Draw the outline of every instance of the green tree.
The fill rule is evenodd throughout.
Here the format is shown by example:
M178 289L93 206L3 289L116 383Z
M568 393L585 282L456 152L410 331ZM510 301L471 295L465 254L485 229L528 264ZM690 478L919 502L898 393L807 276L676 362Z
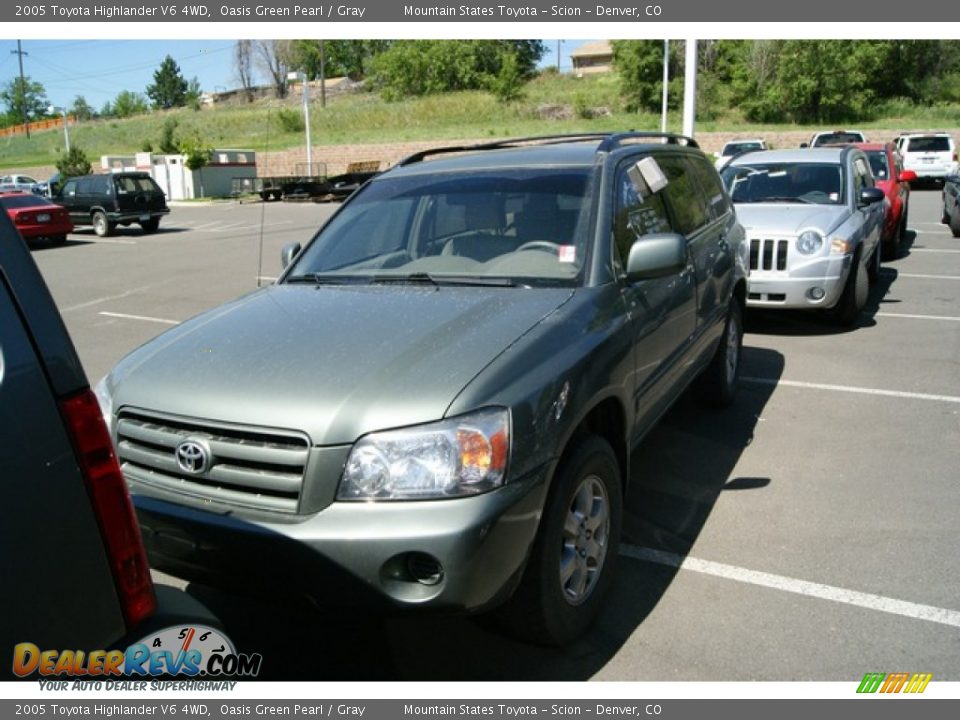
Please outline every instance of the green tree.
M45 90L41 83L32 81L29 76L22 78L16 77L0 90L0 100L6 108L6 117L3 125L15 125L25 121L30 122L39 118L45 117L48 105Z
M162 62L160 66L154 73L154 83L146 87L146 93L156 108L166 109L174 107L183 107L187 101L188 84L181 74L179 66L171 56L167 55Z
M199 111L201 107L201 102L202 90L197 77L193 77L188 84L185 99L185 105L195 111Z
M199 172L200 186L200 197L204 197L203 176L202 169L209 164L213 154L213 149L206 145L199 135L195 135L182 142L180 150L186 157L184 163L189 170Z
M76 96L69 111L76 119L78 121L86 121L91 119L94 115L94 110L89 104L83 96Z
M613 53L613 62L619 76L621 93L624 98L627 110L632 111L644 110L653 111L660 110L662 99L663 59L663 40L621 40L611 42ZM670 92L671 98L675 98L678 93Z
M392 42L388 40L325 40L323 46L324 70L326 77L334 77L347 76L355 80L364 77L367 64L371 58L387 50ZM294 40L291 47L291 60L292 66L305 72L310 79L320 78L321 64L321 40Z
M84 151L74 143L69 151L59 155L55 163L56 168L60 175L61 179L90 174L92 171L92 166Z
M522 78L532 76L536 62L546 49L540 41L460 40L455 41L435 40L402 40L393 42L387 50L373 57L369 64L369 79L386 100L395 100L405 97L452 91L491 88L500 73L505 57L512 56L516 64L515 72Z
M520 70L519 63L515 55L508 53L504 53L501 59L500 68L496 76L491 80L490 88L499 101L506 102L518 99L522 94L523 79Z
M113 102L111 109L110 116L120 118L126 118L136 115L146 113L149 109L146 98L141 94L130 91L124 90L119 92Z
M161 153L168 154L176 154L181 151L181 143L176 136L176 130L179 124L178 120L173 117L167 117L164 122L161 128L161 136L158 144L158 148Z

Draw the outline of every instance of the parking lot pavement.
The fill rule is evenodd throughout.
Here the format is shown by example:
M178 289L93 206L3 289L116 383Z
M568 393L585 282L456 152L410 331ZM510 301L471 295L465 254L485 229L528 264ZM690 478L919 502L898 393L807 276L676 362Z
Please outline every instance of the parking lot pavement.
M352 609L304 609L284 601L238 597L193 584L189 588L220 613L239 648L265 653L265 673L271 679L650 680L859 680L867 670L932 672L935 680L960 680L960 554L955 550L960 508L960 245L939 222L939 191L915 191L910 203L910 235L903 258L887 263L856 328L840 329L820 317L798 313L748 313L743 364L744 381L735 406L721 413L703 411L692 397L684 397L638 449L627 502L617 580L600 621L585 639L562 651L523 646L500 635L490 621L428 617L381 618ZM314 204L233 204L176 208L156 236L122 230L107 243L86 232L74 233L65 247L38 249L34 254L54 293L90 377L95 381L129 350L184 318L256 287L256 276L276 277L281 246L306 239L333 208ZM312 643L334 649L311 665L291 664L299 649ZM261 264L260 217L264 222Z

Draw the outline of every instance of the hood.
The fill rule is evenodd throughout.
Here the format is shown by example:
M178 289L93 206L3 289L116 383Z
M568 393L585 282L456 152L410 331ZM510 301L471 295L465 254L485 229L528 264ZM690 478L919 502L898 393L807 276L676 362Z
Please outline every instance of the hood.
M128 406L188 417L307 432L314 445L347 444L368 432L438 420L467 383L517 339L572 296L572 289L543 289L452 287L274 285L198 316L142 346L120 362L107 379L115 410Z
M788 235L795 235L807 229L816 229L825 235L831 233L849 217L850 210L845 206L777 203L744 203L735 205L738 220L743 225L748 238L758 233L764 233Z

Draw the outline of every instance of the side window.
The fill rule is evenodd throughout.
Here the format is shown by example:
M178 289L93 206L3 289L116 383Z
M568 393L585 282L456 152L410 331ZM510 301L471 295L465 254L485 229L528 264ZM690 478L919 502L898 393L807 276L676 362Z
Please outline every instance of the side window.
M873 181L866 162L861 158L854 159L854 188L855 198L859 199L861 191L865 188L873 186Z
M74 180L69 180L64 186L62 190L62 195L65 197L72 197L76 195L78 187L78 181Z
M719 175L714 166L703 157L689 157L687 160L698 183L704 194L713 219L723 217L730 209L730 203Z
M709 210L703 193L694 179L684 158L677 156L658 155L656 159L668 181L663 191L673 216L676 231L687 236L693 234L707 223L710 218Z
M616 191L613 226L614 260L622 271L626 266L630 249L635 241L648 234L672 232L672 227L663 201L663 191L645 197L641 196L628 175L627 171L633 161L620 166L615 183Z
M83 195L92 193L94 190L92 183L92 178L87 177L79 179L77 186L77 193Z

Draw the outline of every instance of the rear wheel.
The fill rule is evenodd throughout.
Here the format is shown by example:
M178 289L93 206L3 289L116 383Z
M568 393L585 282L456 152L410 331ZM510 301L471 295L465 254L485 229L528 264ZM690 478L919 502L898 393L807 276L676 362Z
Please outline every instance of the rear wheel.
M720 408L730 405L734 398L739 380L743 333L743 316L740 304L736 298L731 298L727 319L720 343L713 358L698 380L697 388L702 398L710 405Z
M526 640L542 645L559 646L573 641L587 630L596 617L611 581L618 550L622 509L620 469L615 455L608 442L591 434L578 441L561 462L547 501L542 521L520 587L500 613L512 632Z
M50 243L54 245L64 245L67 239L67 234L61 234L59 235L50 236L49 239Z
M140 223L142 230L145 234L149 234L154 233L158 230L160 220L157 218L152 218L148 221L145 221Z
M104 212L100 211L95 211L91 217L91 221L95 234L100 237L106 237L112 234L115 228L115 224L108 221L108 220Z

